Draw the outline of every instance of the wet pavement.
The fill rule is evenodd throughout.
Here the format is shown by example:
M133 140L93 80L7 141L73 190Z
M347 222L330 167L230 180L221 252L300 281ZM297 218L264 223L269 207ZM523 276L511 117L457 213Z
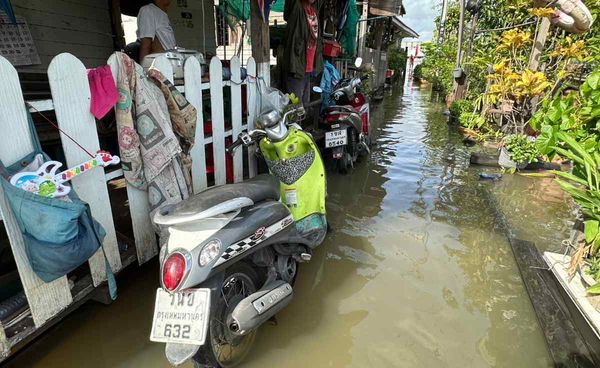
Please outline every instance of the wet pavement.
M551 363L543 337L521 280L505 233L498 229L496 218L484 197L486 193L492 193L519 237L536 242L541 249L557 249L568 231L569 203L549 180L506 175L499 183L481 183L477 177L478 168L468 168L469 150L461 144L461 137L445 123L442 104L430 102L430 94L417 88L396 91L372 110L373 133L377 143L368 162L360 163L351 175L329 177L328 218L333 229L310 263L301 266L292 304L278 315L278 324L262 326L255 345L242 367L548 367ZM158 266L154 262L119 279L119 299L109 307L91 303L84 305L10 362L8 367L168 367L161 344L148 342L155 289L158 283Z

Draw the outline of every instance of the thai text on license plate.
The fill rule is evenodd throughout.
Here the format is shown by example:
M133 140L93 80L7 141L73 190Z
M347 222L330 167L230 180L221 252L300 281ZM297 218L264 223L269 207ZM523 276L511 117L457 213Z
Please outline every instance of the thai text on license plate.
M205 341L209 318L210 306L210 289L189 289L171 294L159 288L157 291L152 329L150 339L151 341L169 343L180 343L202 345Z
M347 133L346 129L339 129L341 130L336 130L328 132L326 132L325 137L325 144L326 148L330 148L340 146L346 145L347 143Z

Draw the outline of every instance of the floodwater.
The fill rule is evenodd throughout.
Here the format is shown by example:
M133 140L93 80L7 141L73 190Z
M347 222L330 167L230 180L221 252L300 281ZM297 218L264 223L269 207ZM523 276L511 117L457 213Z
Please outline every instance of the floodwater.
M498 228L495 212L485 199L486 192L496 197L499 209L505 213L517 236L538 243L541 249L556 249L568 232L570 212L568 202L549 180L507 175L498 183L479 182L477 175L481 168L468 168L469 149L462 145L460 136L448 127L442 114L443 105L430 101L430 93L415 87L393 93L372 110L373 133L377 143L368 162L362 163L348 176L332 176L329 183L328 216L332 230L309 264L301 266L293 303L279 314L277 325L266 325L261 328L255 346L242 367L546 367L551 365L544 339L520 277L505 233ZM91 303L84 305L10 362L9 367L168 367L161 344L148 342L155 289L158 283L158 266L154 262L119 279L119 299L109 307Z

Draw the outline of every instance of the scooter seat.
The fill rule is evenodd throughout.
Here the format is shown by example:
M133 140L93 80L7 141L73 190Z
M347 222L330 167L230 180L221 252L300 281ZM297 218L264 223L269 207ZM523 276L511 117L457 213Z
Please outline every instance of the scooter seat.
M202 192L174 205L166 206L157 212L154 218L155 223L165 225L170 225L199 220L238 210L267 200L279 200L280 194L280 185L278 180L274 177L270 175L259 175L242 183L228 184L210 188Z

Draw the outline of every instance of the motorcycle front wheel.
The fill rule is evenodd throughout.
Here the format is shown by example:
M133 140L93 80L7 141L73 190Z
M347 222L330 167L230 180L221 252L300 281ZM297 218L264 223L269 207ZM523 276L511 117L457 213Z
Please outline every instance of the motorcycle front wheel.
M252 348L256 335L256 330L241 337L233 335L227 325L227 318L240 301L256 291L259 279L254 269L246 263L238 263L229 268L226 272L221 288L221 296L211 303L211 319L208 330L207 340L193 359L195 368L230 368L239 365Z

